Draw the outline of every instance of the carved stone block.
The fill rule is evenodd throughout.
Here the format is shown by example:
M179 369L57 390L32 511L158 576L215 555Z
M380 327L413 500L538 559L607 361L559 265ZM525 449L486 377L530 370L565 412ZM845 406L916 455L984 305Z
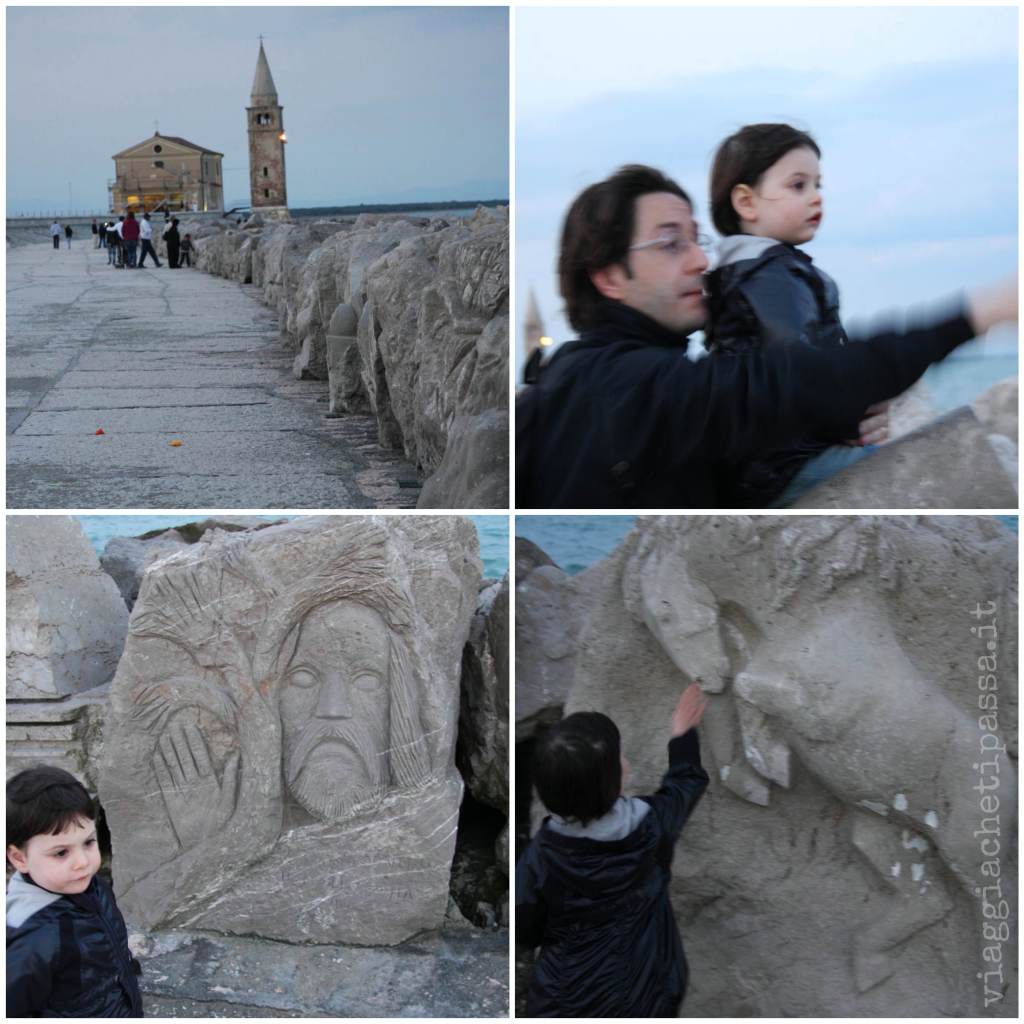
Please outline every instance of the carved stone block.
M316 517L248 534L222 535L163 560L147 572L130 623L128 643L111 690L112 721L99 788L113 839L115 888L126 915L145 927L174 924L295 941L393 944L443 922L462 786L454 761L461 656L473 616L481 570L474 527L466 519L431 517Z

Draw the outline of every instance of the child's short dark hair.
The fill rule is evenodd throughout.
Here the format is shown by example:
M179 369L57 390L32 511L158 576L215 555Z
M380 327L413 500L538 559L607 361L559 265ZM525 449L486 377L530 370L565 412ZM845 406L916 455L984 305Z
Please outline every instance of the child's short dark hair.
M583 824L602 816L611 808L620 794L622 781L619 730L612 720L599 712L579 712L568 716L537 738L533 760L534 782L541 800L548 810L563 818L577 820Z
M743 183L754 188L766 170L793 149L808 148L820 157L820 148L809 134L786 124L756 124L745 126L722 142L715 154L710 179L711 218L720 235L729 236L742 233L738 216L733 206L731 195L736 185Z
M22 847L34 836L43 834L56 835L81 819L96 820L96 807L86 788L69 772L54 766L39 765L16 774L7 783L7 803L6 844Z

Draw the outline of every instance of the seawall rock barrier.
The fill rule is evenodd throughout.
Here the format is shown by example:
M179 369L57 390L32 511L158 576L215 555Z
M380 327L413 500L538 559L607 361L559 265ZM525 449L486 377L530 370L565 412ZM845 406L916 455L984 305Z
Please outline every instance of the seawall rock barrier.
M508 355L509 311L508 210L479 207L470 218L429 219L363 214L356 218L294 222L270 221L255 213L243 225L182 222L178 231L192 234L198 269L260 288L263 301L277 312L284 341L294 351L294 376L328 381L330 416L371 412L376 419L381 446L401 448L425 478L419 508L508 507Z

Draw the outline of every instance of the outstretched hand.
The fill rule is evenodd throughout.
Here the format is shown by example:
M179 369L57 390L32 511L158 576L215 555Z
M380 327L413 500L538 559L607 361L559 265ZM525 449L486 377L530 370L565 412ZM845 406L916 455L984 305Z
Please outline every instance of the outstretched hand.
M707 707L708 699L702 690L698 680L688 686L681 696L672 715L671 724L671 733L673 738L682 735L699 724Z
M967 297L968 317L977 335L982 335L997 324L1018 321L1018 280L1015 274L993 285L972 290Z

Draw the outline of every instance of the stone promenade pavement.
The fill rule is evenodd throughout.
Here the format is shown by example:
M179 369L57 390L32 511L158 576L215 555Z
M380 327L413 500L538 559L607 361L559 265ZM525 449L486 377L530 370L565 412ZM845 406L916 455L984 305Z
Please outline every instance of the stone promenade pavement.
M116 270L106 264L107 252L77 238L70 251L35 243L7 250L7 508L103 508L278 509L414 507L419 491L415 470L399 456L378 446L372 416L325 419L327 382L296 381L290 374L292 356L279 341L275 314L257 301L257 290L189 269Z

